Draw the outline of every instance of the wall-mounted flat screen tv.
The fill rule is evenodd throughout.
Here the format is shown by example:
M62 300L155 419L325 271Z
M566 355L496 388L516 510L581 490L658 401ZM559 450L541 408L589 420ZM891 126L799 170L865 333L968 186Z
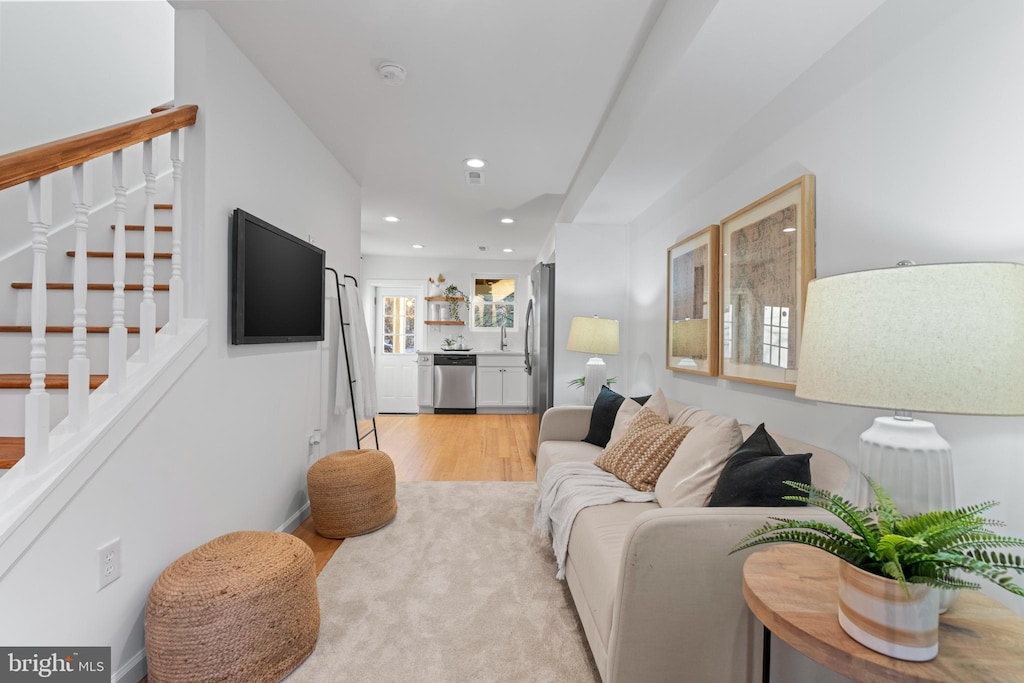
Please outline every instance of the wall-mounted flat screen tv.
M236 209L232 215L230 235L230 284L231 288L230 321L232 344L240 344L321 341L324 337L325 252L311 244L268 223L240 209Z

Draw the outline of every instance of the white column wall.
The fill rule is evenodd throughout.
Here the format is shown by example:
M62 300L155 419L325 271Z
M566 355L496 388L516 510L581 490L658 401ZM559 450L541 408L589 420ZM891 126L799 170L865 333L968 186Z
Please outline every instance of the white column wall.
M189 310L209 316L209 344L200 357L0 582L0 641L10 644L112 645L115 678L135 683L142 675L144 605L149 589L164 567L182 554L216 536L234 530L287 528L299 521L306 503L305 471L317 454L307 444L313 429L351 429L351 422L339 417L321 425L321 356L317 342L233 347L228 342L228 223L231 210L239 206L296 235L311 236L328 254L328 263L342 272L359 273L359 187L204 11L177 11L177 98L200 105L199 121L190 136L186 157L186 181L193 193L185 208L191 220L189 231L189 275L204 286L190 289ZM97 547L120 536L123 560L122 578L97 592Z

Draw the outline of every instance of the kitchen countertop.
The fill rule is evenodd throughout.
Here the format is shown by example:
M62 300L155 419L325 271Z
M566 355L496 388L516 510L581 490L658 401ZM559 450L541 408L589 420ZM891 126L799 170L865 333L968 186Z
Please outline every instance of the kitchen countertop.
M522 356L523 350L508 350L504 351L494 350L479 350L475 349L469 350L452 350L448 351L436 350L420 351L416 352L420 355L433 354L443 354L447 353L458 354L481 355L519 356Z

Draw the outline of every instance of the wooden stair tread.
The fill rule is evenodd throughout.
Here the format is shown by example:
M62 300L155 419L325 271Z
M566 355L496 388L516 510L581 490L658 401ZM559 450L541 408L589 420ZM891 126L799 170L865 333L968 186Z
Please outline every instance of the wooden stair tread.
M144 225L130 224L125 226L125 231L144 231ZM172 227L168 225L155 225L155 232L172 232ZM112 225L110 226L112 230L116 229L116 225Z
M0 325L0 333L31 333L31 325ZM45 330L47 334L68 334L73 333L73 326L47 326ZM86 330L88 334L105 334L109 332L109 327L105 326L86 326ZM127 334L139 334L140 328L136 326L126 326ZM158 332L161 327L156 327Z
M29 373L7 373L5 374L0 374L0 389L30 389L31 378ZM67 374L47 374L45 377L45 385L47 389L67 389L69 380ZM89 385L90 389L96 389L107 379L107 375L90 375Z
M113 291L113 283L89 283L86 288L90 291ZM47 289L58 290L73 290L73 283L47 283ZM32 282L12 282L11 287L15 289L32 289ZM125 284L125 291L143 291L143 284ZM154 284L154 291L169 291L169 284Z
M24 453L24 437L0 437L0 469L9 469L23 457Z
M155 210L173 210L173 204L169 203L156 203L154 206Z
M113 258L113 251L87 251L86 254L88 258ZM125 257L131 259L144 259L144 252L126 252ZM154 259L171 259L173 255L169 252L154 252ZM73 257L77 254L75 250L66 251L67 256Z

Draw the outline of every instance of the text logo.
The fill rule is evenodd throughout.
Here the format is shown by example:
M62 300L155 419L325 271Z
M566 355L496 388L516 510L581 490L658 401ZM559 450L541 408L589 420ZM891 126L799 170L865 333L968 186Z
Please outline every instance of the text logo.
M108 683L111 676L111 647L61 647L45 646L43 647L0 647L0 680L4 683L19 683L31 681L51 681L55 683Z

